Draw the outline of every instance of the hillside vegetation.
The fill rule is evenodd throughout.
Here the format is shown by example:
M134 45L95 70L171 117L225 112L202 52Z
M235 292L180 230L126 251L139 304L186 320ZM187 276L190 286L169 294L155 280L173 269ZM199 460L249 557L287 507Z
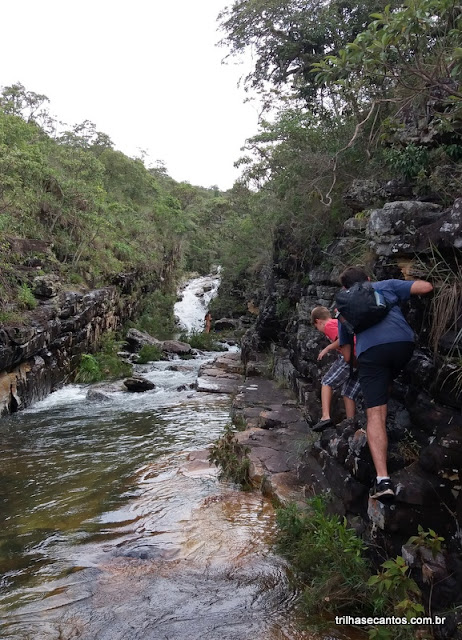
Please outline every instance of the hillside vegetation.
M245 187L238 187L225 194L214 187L204 188L174 181L161 164L148 169L141 158L132 158L115 149L109 137L88 121L58 132L58 124L49 114L47 97L30 91L18 84L2 89L0 96L0 295L2 302L2 321L18 318L17 312L38 304L31 292L33 276L55 273L67 288L98 287L112 282L117 274L134 271L141 281L152 281L167 293L172 291L180 274L185 271L206 272L226 255L225 244L229 246L229 259L239 271L243 245L234 250L234 240L249 223L252 195Z
M243 181L258 190L258 199L266 201L268 218L284 240L276 250L278 260L289 266L289 276L299 280L307 263L324 249L341 228L341 223L354 212L361 213L361 202L349 203L344 194L356 179L368 180L379 206L386 199L418 198L449 206L462 192L462 12L454 0L411 0L405 4L383 0L344 1L294 0L235 0L219 17L227 57L238 58L244 51L252 51L254 67L244 81L251 95L257 95L269 115L261 121L260 131L247 142L244 155L238 162L243 168ZM388 194L383 188L390 180L393 185ZM261 227L256 223L253 231L256 238Z
M395 185L390 198L421 198L449 206L462 192L462 14L454 0L413 0L406 5L382 0L363 0L359 4L343 0L235 0L219 17L226 57L235 57L252 48L254 66L244 83L264 107L259 132L247 141L237 165L242 166L242 179L225 193L173 181L162 166L147 168L141 158L130 158L115 149L110 139L87 121L60 132L47 110L47 97L28 91L20 84L4 88L0 98L0 240L3 251L0 278L0 294L4 303L32 304L27 290L31 276L26 259L11 249L10 238L34 238L51 242L42 270L56 270L69 286L97 286L109 282L118 272L133 271L156 278L163 287L169 287L181 271L207 271L214 262L223 265L223 283L216 313L245 312L246 294L260 278L266 264L280 261L288 277L302 284L307 265L316 260L354 211L361 215L361 205L343 197L357 178L370 180L379 206L388 196L383 186L390 181Z

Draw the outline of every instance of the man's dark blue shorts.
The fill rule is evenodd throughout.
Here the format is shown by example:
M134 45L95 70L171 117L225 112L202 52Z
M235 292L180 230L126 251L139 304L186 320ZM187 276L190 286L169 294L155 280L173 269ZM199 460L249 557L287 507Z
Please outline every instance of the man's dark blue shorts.
M358 359L359 377L360 386L364 397L366 408L370 408L387 404L389 397L390 386L393 380L409 361L412 355L415 346L413 342L395 342L377 345L368 349L359 355Z

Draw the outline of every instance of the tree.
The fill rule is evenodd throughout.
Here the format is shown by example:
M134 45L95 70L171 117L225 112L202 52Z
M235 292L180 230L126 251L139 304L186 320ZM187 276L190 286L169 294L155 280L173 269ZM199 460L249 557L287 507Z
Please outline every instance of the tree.
M381 13L375 13L370 16L374 19L369 26L335 55L330 55L313 66L317 72L316 81L320 84L326 84L344 100L348 102L351 95L355 95L356 105L360 99L371 115L382 104L394 105L393 114L403 122L413 111L417 119L426 118L418 124L422 129L431 122L439 126L441 132L460 130L462 115L462 49L459 45L462 41L462 13L452 0L412 0L406 5L394 10L388 7Z
M368 25L370 13L384 9L386 0L362 0L358 3L351 0L268 0L236 0L233 5L222 12L219 17L221 30L226 33L220 44L230 48L230 56L238 55L246 49L252 49L255 65L254 69L245 79L246 86L266 94L268 108L274 101L274 88L281 92L303 99L313 108L322 104L322 95L312 73L312 65L328 55L336 55L340 49L353 40Z

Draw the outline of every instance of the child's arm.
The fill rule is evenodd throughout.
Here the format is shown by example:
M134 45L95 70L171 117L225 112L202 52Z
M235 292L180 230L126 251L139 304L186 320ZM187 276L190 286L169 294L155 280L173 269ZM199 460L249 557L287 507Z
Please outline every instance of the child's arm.
M338 349L339 347L339 340L338 338L333 342L331 343L321 351L320 352L317 359L320 360L329 352L332 350Z

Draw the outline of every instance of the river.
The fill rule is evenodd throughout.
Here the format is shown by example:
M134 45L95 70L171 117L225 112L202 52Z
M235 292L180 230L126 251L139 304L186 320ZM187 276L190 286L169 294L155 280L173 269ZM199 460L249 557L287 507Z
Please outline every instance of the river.
M297 630L292 619L296 594L290 584L286 563L272 551L275 525L273 506L258 492L241 492L233 485L217 481L216 470L208 466L205 448L220 435L229 418L230 398L220 395L176 390L195 381L199 366L217 355L205 352L192 360L153 363L136 367L157 386L151 391L134 395L115 388L108 393L109 401L88 401L88 385L68 385L29 409L3 419L0 428L0 637L6 640L196 640L295 640L326 637ZM197 312L203 320L204 298L197 294L197 280L187 286L194 288ZM187 322L198 329L200 322L189 313Z

